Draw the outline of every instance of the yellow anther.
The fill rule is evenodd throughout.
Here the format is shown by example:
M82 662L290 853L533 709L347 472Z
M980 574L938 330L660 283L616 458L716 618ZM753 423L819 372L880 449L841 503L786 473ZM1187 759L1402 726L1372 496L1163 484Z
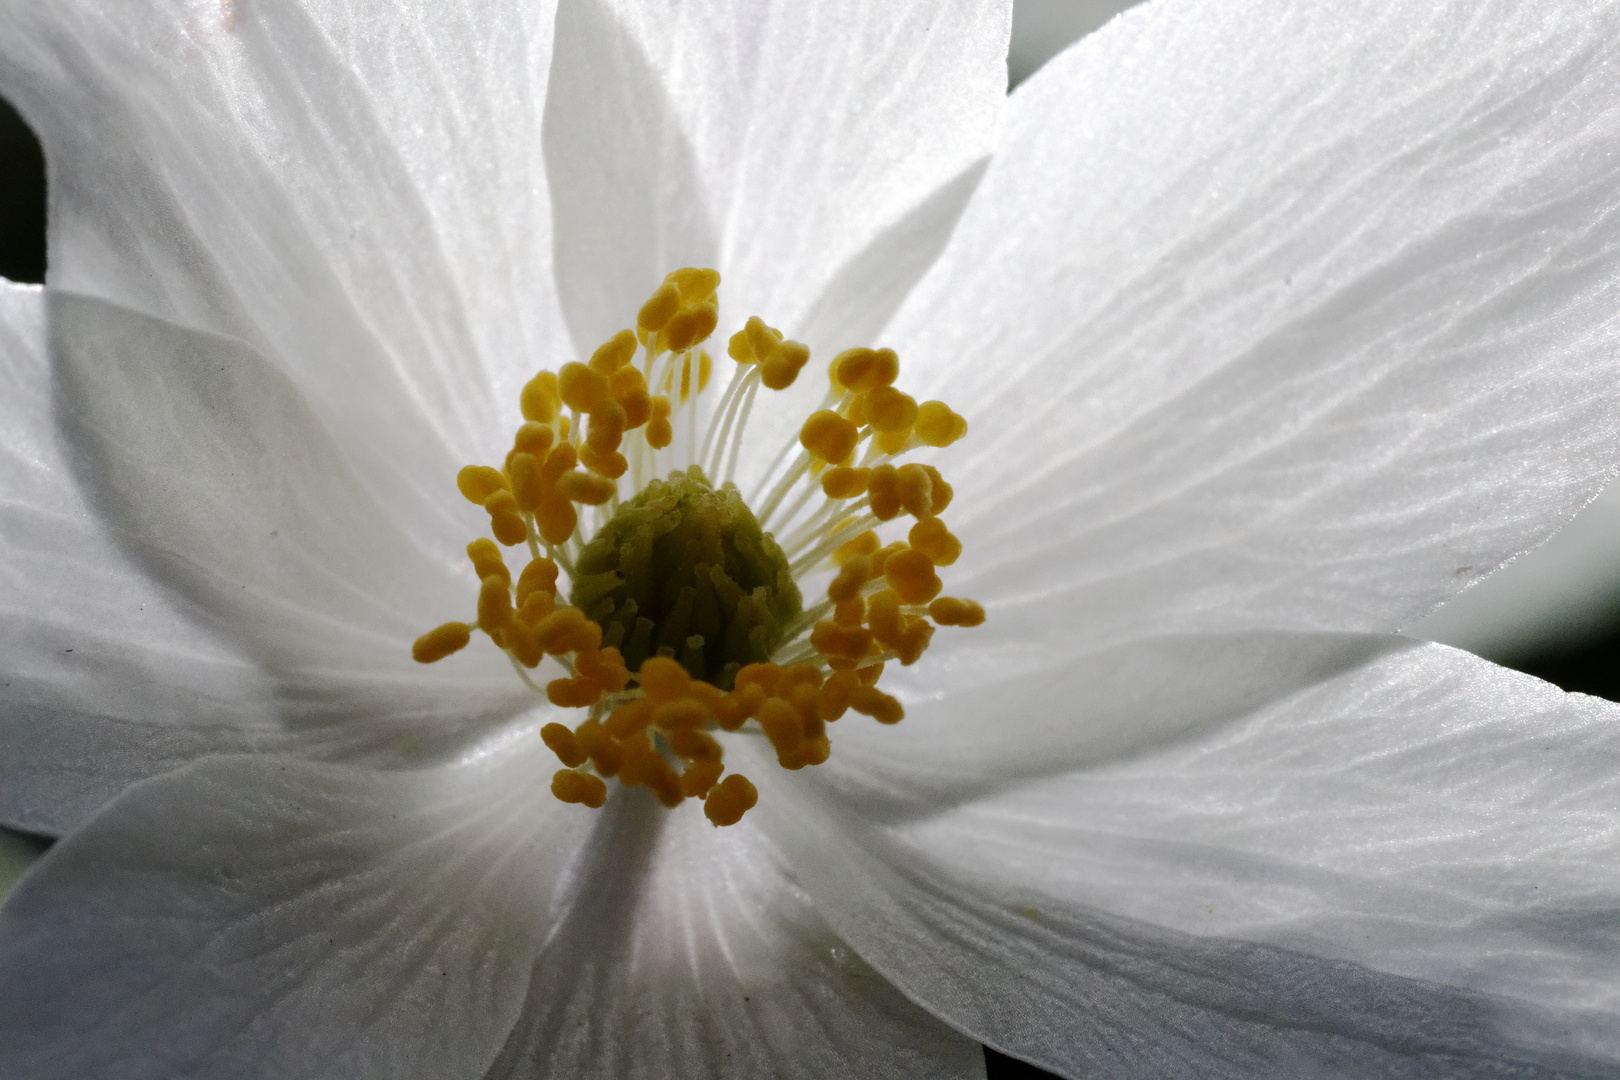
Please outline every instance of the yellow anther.
M488 538L479 537L467 545L466 552L480 580L492 576L500 576L510 582L510 573L496 544Z
M901 631L896 641L890 646L903 666L908 666L914 663L921 657L931 641L935 628L927 619L907 616L903 620Z
M895 432L908 431L918 418L918 407L914 399L890 386L880 386L864 393L861 397L866 422L879 432Z
M627 415L622 405L610 398L596 411L591 414L585 443L598 455L611 454L619 448L626 427Z
M833 380L840 388L858 393L879 387L891 385L898 376L899 368L898 358L892 350L886 349L854 348L841 353L834 359L831 372Z
M729 339L727 352L730 357L741 364L757 363L772 352L782 340L781 332L767 325L757 316L751 316L740 330Z
M534 512L537 529L542 539L554 546L565 543L573 534L577 527L578 513L573 503L560 496L545 498Z
M929 613L940 626L971 627L981 625L985 619L985 612L981 605L972 600L949 597L939 597L930 604Z
M560 414L561 402L557 375L548 371L541 371L525 385L520 395L520 408L525 420L549 424L556 420Z
M930 513L935 516L941 514L950 504L954 494L954 489L944 479L937 468L926 463L919 466L929 475L931 483L931 500Z
M695 729L700 727L710 719L711 711L702 703L691 698L684 698L675 700L661 702L655 706L654 724L661 729L670 730Z
M635 333L627 329L619 332L612 338L595 350L589 362L589 367L605 375L611 376L631 362L638 348L638 343Z
M704 801L704 814L715 826L728 826L736 824L758 801L758 792L754 785L740 774L734 773L727 776L711 789Z
M590 679L609 693L618 693L628 685L631 677L618 648L610 647L599 650L583 650L575 656L575 673L581 677Z
M599 625L586 617L582 611L574 607L564 607L556 610L540 621L534 628L535 635L541 647L550 655L562 655L571 652L598 649L601 643L601 630Z
M628 462L622 453L615 451L600 455L587 443L580 448L579 455L580 462L593 472L609 480L616 480L624 475L628 468Z
M750 687L759 689L765 697L773 696L781 682L783 673L781 668L773 663L755 663L746 665L740 669L735 677L734 685L738 693Z
M532 622L522 617L524 613L520 611L511 624L504 630L500 632L500 640L504 647L526 668L534 668L545 659L545 654L536 639L532 629Z
M602 779L596 776L566 769L558 771L554 776L551 785L552 794L562 802L582 804L593 809L603 806L606 800L606 788Z
M904 541L896 541L880 549L870 556L874 578L882 575L887 560L896 553L907 550L908 546Z
M903 508L903 496L898 477L898 471L893 465L883 464L872 469L868 489L871 512L881 521L888 521L898 516Z
M563 404L574 410L589 413L596 411L612 401L609 379L599 371L579 362L571 362L564 365L558 373L559 390Z
M507 467L511 480L511 490L517 508L523 511L532 511L541 501L544 491L541 476L541 461L530 453L515 451L509 457Z
M861 589L873 576L870 560L868 555L855 555L844 562L828 587L828 597L836 604L858 597Z
M926 444L935 447L945 447L964 437L968 429L967 420L953 412L944 402L929 400L919 405L914 433Z
M527 420L518 430L514 439L514 450L532 455L539 461L544 461L556 439L556 431L551 425Z
M499 470L489 466L469 465L459 470L456 480L458 488L468 500L482 507L488 498L496 492L507 487L506 479Z
M861 686L852 691L849 701L849 707L882 723L890 724L898 723L904 717L904 710L895 698L870 686Z
M511 491L503 488L491 495L483 504L490 515L492 531L497 541L507 546L514 546L523 542L527 537L527 526L518 511L518 507Z
M556 609L555 597L552 593L541 589L536 589L515 605L515 619L531 631L530 638L532 642L532 628L536 626ZM534 642L534 647L538 650L538 642ZM537 655L543 656L543 651Z
M830 755L830 741L823 735L812 739L804 739L795 750L789 754L778 754L778 762L784 769L793 770L824 763Z
M559 477L572 468L578 463L578 454L572 442L563 442L548 456L542 468L542 480L548 485L554 485Z
M828 657L858 661L866 655L874 640L871 631L862 627L847 627L830 620L824 620L815 624L811 634L811 645Z
M638 673L640 685L648 700L656 704L681 699L688 695L693 680L680 664L671 658L662 656L652 656L643 662Z
M623 753L618 744L606 731L599 721L588 719L575 727L575 734L580 746L589 756L593 767L600 776L609 777L616 775L623 762Z
M881 543L875 531L868 530L849 541L835 550L832 557L834 562L840 565L859 555L873 555L881 548Z
M651 415L646 427L646 439L653 449L661 449L668 446L673 440L673 431L669 418L672 411L672 405L668 397L659 394L651 399Z
M778 697L771 697L764 702L757 715L758 723L780 757L792 753L804 739L803 722L799 713L788 700Z
M919 519L929 516L932 512L932 477L924 466L917 464L905 464L896 470L897 488L902 506L906 512Z
M652 409L651 400L644 377L639 369L633 366L626 366L615 372L610 380L610 391L625 413L624 426L626 430L632 430L646 423L651 416Z
M796 341L784 341L761 361L761 380L769 390L784 390L794 383L799 373L808 362L810 354L808 347Z
M798 664L783 668L777 690L779 696L792 697L794 688L800 686L807 686L814 689L820 686L824 676L816 665L809 664Z
M620 774L621 783L627 786L646 786L656 794L665 806L672 807L679 804L684 797L678 776L645 736L641 735L622 741L623 761Z
M571 730L561 723L552 722L545 725L541 730L541 739L557 756L564 765L571 769L578 767L587 760L588 756Z
M891 456L897 455L910 448L912 436L912 427L908 427L892 431L878 431L874 436L873 443L879 452Z
M465 647L469 643L472 627L462 622L447 622L422 635L413 643L412 654L414 660L420 663L432 663L445 658Z
M616 739L625 739L644 731L652 722L654 709L651 703L643 699L636 699L618 706L610 713L603 725L606 731Z
M560 571L556 563L546 556L531 560L519 575L515 591L517 604L521 607L531 595L540 590L553 596L556 592L556 584Z
M826 471L821 478L822 491L831 499L844 499L856 497L866 492L870 482L871 470L867 468L856 468L844 466L837 466Z
M605 504L612 498L618 488L614 481L594 474L575 470L564 474L559 479L556 487L559 494L570 501L592 506Z
M671 749L679 756L687 760L719 762L723 755L722 748L716 739L702 731L696 730L678 730L668 734L668 741Z
M926 554L917 549L908 549L896 553L886 560L883 571L886 581L904 604L924 604L935 598L942 589L942 583L936 572L933 564Z
M663 328L681 307L680 289L667 278L644 304L638 313L636 335L641 344L645 344L651 336Z
M857 595L841 601L836 602L834 612L834 621L843 626L861 626L865 619L866 609L864 598Z
M665 282L674 284L678 289L682 305L688 307L705 303L715 296L721 281L721 276L716 270L708 268L685 267L671 272L665 276Z
M886 646L890 646L899 640L903 628L899 609L900 603L898 595L891 589L885 588L867 599L868 623L876 640Z
M547 698L554 705L564 708L580 708L595 705L603 696L603 689L591 680L574 677L553 680L546 685Z
M800 432L800 442L814 457L835 465L843 463L852 453L857 443L858 433L855 425L837 413L829 410L822 410L812 414L805 422Z
M724 771L724 765L719 761L699 761L690 763L681 777L682 793L689 797L703 797L715 786Z
M950 566L959 558L962 548L960 541L952 534L938 517L924 517L911 528L908 537L909 546L924 553L935 566Z
M859 675L853 670L834 671L818 690L816 698L816 707L818 714L824 721L831 722L841 718L849 707L852 694L861 686Z
M658 343L669 351L680 352L691 348L706 340L713 332L718 322L718 310L715 304L704 304L683 309L670 318L660 332Z
M478 626L492 636L512 622L513 615L509 580L505 577L493 575L482 579L477 605Z
M768 695L757 684L740 687L722 698L713 708L717 724L722 730L735 731L742 727L745 722L757 714L758 709Z

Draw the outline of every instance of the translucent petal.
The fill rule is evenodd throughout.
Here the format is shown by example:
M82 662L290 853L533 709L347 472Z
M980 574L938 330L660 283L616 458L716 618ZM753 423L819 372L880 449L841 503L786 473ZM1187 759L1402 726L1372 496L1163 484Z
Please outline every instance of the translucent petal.
M382 774L271 757L215 758L135 787L34 866L0 912L0 1070L8 1076L164 1078L182 1074L241 1077L441 1077L483 1075L520 1006L526 977L549 924L547 902L572 836L562 805L518 774L536 764L532 755L498 755L458 769Z
M822 790L761 782L761 825L780 844L828 921L874 966L949 1022L1015 1054L1077 1075L1298 1075L1314 1067L1338 1075L1488 1075L1511 1064L1532 1075L1607 1074L1620 1059L1614 918L1619 906L1620 707L1560 690L1452 649L1398 640L1365 662L1236 716L1095 764L977 792L904 817L870 812L869 777L821 776Z
M812 5L754 0L643 4L604 0L567 0L560 4L545 135L548 170L556 207L556 255L562 303L577 349L588 350L628 324L666 271L682 265L714 266L722 273L720 325L712 351L729 375L726 337L756 313L821 355L871 340L938 252L978 179L1004 100L1009 4L959 1L870 4L847 0ZM789 395L762 394L752 432L765 448L744 454L742 474L755 476L826 388L815 364Z
M533 701L496 649L472 649L430 670L410 657L413 638L444 620L470 617L475 585L464 555L452 564L417 546L351 471L327 431L286 377L239 342L182 328L95 300L52 292L53 348L58 367L59 416L91 505L140 568L187 604L213 634L241 650L273 681L278 719L311 751L403 763L452 748ZM482 511L465 505L474 532Z
M167 593L126 558L84 499L55 428L53 390L46 356L44 291L0 282L0 575L0 670L5 689L0 716L0 822L29 831L56 835L83 819L132 780L164 771L202 752L244 748L265 739L275 724L268 685L241 655L194 624Z
M40 133L52 168L50 258L52 285L115 301L138 312L244 341L295 378L361 472L409 509L407 527L450 547L442 489L461 464L503 451L511 392L560 339L549 269L549 209L537 142L553 20L547 4L271 4L171 0L141 7L93 4L9 5L0 13L0 84Z
M1603 57L1620 30L1620 12L1606 6L1299 4L1258 0L1210 6L1172 1L1129 10L1018 89L992 163L948 247L890 328L890 342L920 370L923 390L961 404L974 432L940 462L953 483L967 556L951 586L1014 606L1011 619L1060 639L1112 643L1145 632L1246 627L1391 630L1543 538L1598 490L1620 456L1620 397L1615 378L1620 121Z
M759 1077L983 1077L981 1048L907 1001L832 934L772 850L747 824L715 830L692 802L667 812L643 791L616 793L576 861L568 911L534 966L523 1016L489 1078L499 1080L544 1076L593 1077L652 1076Z

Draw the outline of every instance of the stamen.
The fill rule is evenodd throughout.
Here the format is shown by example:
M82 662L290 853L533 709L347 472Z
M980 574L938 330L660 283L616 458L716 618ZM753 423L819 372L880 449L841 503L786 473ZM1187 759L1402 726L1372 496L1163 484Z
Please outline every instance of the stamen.
M699 406L712 381L712 360L703 345L719 324L716 271L689 267L668 274L627 328L611 336L587 358L535 374L518 395L522 418L502 467L469 464L455 478L462 495L488 513L490 533L466 547L478 584L476 623L448 622L416 639L413 658L434 663L466 647L475 628L506 652L521 679L556 708L588 710L576 727L547 722L540 736L564 766L550 781L553 794L564 802L599 808L607 799L606 779L648 788L667 807L697 797L715 826L735 824L758 800L757 788L743 776L726 773L721 735L755 724L787 770L818 766L832 753L827 726L852 711L892 725L905 715L899 701L876 688L887 660L912 665L925 653L937 626L977 627L986 615L974 601L944 596L938 569L956 563L963 548L940 519L953 494L936 467L893 459L921 447L946 447L966 434L966 421L938 400L919 403L898 388L899 358L890 349L848 349L829 363L827 397L761 474L764 497L757 517L732 483L757 393L791 387L810 361L810 350L754 316L729 338L727 354L738 365L712 406ZM530 557L515 582L500 549L528 542ZM798 583L825 572L825 596L804 607ZM885 544L877 529L903 515L913 519L905 538ZM542 687L528 674L549 655L564 669ZM766 527L774 521L790 539L780 547Z

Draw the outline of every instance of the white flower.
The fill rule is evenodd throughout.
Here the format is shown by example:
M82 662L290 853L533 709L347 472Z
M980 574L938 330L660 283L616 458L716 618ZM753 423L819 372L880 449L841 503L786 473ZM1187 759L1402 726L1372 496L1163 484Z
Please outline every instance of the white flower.
M1601 487L1620 446L1615 380L1620 112L1614 108L1615 4L1159 2L1129 12L1002 101L1005 7L972 2L644 3L331 4L0 2L0 87L40 130L52 168L50 285L0 291L0 533L7 575L0 817L39 832L69 832L0 910L0 1073L8 1077L980 1075L979 1040L1071 1076L1612 1075L1620 1065L1614 925L1620 888L1620 709L1391 632L1543 537ZM467 607L469 508L447 488L457 466L503 453L519 386L613 333L667 269L715 265L725 277L723 333L757 312L825 357L852 343L893 345L924 395L957 403L973 434L949 451L961 589L990 608L986 628L947 639L895 681L909 714L896 728L842 720L826 765L783 773L744 738L726 748L760 786L760 805L729 830L630 793L597 812L553 801L533 700L492 647L421 669L406 654L421 629Z

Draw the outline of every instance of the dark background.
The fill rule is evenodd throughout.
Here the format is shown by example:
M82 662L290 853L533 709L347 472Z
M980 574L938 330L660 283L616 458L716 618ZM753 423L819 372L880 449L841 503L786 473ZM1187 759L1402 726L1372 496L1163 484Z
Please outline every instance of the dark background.
M22 119L0 99L0 275L16 281L42 282L45 274L45 167L39 145ZM1578 690L1620 701L1620 610L1578 642L1555 650L1526 648L1513 655L1496 655L1489 658L1554 682L1567 690ZM986 1048L986 1056L990 1080L1031 1080L1052 1075Z

